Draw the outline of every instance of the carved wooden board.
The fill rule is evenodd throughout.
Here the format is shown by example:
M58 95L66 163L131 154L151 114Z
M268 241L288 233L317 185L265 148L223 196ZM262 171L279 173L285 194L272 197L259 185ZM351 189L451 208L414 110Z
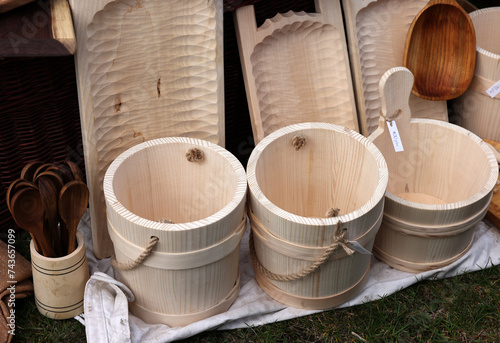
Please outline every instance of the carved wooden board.
M236 12L236 25L238 42L255 143L257 143L268 134L282 127L303 122L325 122L342 125L358 131L357 117L340 4L339 0L316 0L316 13L292 12L277 15L271 19L267 19L262 26L257 27L253 6L240 7Z
M402 66L404 50L407 32L414 18L423 7L427 4L429 0L342 0L346 21L346 28L349 44L349 50L357 102L359 122L361 133L367 136L375 130L378 126L380 111L379 81L383 74L393 67ZM448 121L446 101L433 101L421 99L412 94L409 102L413 118L428 118Z
M112 244L107 231L105 207L102 185L105 172L112 161L125 150L144 141L169 136L184 136L206 140L224 146L224 134L222 1L208 0L122 0L118 1L100 0L85 1L70 0L77 37L76 63L87 180L91 195L90 204L94 249L97 257L102 258L112 255Z

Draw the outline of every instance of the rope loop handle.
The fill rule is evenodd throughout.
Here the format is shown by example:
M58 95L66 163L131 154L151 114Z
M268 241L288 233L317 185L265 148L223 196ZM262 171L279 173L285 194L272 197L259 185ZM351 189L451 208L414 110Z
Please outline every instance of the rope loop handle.
M252 260L255 266L261 274L271 280L288 282L297 280L305 277L314 272L328 260L331 256L340 246L348 255L352 255L355 251L349 246L351 245L345 236L347 232L347 228L342 228L342 223L340 220L337 224L337 228L334 237L334 242L325 250L323 254L318 257L314 263L301 272L287 275L282 275L271 272L261 264L256 254L254 242L253 229L250 231L249 244L249 248Z
M157 244L159 240L159 238L155 236L151 236L148 244L144 251L138 256L135 260L123 263L118 262L114 253L111 258L111 263L114 268L121 271L128 271L133 269L137 267L143 263L150 255L152 251Z

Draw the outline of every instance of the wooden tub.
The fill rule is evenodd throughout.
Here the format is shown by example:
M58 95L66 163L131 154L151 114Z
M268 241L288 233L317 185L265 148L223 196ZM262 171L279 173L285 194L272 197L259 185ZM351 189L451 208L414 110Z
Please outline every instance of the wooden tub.
M249 216L252 227L251 248L257 281L266 293L275 299L289 306L306 309L324 309L336 306L355 296L363 286L369 274L372 243L382 220L383 199L388 180L388 171L380 151L364 137L352 130L338 125L323 123L301 123L279 129L263 139L255 148L250 157L247 169L247 176L249 187ZM336 210L337 216L331 217Z
M130 306L131 312L148 323L162 323L171 326L183 326L227 310L239 294L239 246L246 227L246 176L243 167L235 157L220 146L202 140L176 137L158 139L142 143L122 153L110 166L104 179L104 190L107 208L108 228L116 254L114 266L118 271L119 279L133 291L136 299ZM143 261L136 259L149 247L153 247L150 255Z

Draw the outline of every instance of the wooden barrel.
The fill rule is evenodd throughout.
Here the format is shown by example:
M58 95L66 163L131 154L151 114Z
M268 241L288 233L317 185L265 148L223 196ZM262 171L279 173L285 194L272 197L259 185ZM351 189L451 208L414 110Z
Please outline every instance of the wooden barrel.
M324 123L301 123L282 128L265 137L253 150L247 168L247 176L249 187L249 215L252 231L250 246L257 281L265 292L275 299L289 306L306 309L324 309L336 306L355 296L363 286L369 274L372 244L381 222L388 177L387 166L380 151L369 141L358 133L342 126Z
M500 37L496 32L498 31L500 18L500 7L492 7L475 11L469 14L474 25L476 33L476 65L473 79L467 91L460 97L454 101L453 106L454 110L458 113L457 122L459 125L473 132L482 138L496 141L500 141L500 92L493 98L486 91L500 81ZM500 84L497 84L496 89L500 91Z
M172 137L148 141L131 148L120 155L110 166L104 178L104 190L107 210L108 230L114 246L115 254L113 266L118 270L118 278L133 291L136 300L129 305L131 312L148 323L162 323L171 326L183 326L227 310L239 294L239 246L246 227L246 175L241 163L228 151L217 145L198 139Z
M445 266L453 262L466 253L472 244L476 225L486 215L498 175L498 164L490 148L477 136L464 128L445 122L428 119L410 119L411 115L408 105L408 100L414 77L408 69L399 67L388 70L382 78L380 84L384 107L379 128L369 137L383 153L389 169L389 181L385 199L384 218L373 248L374 255L382 261L397 269L410 272L420 272ZM401 151L396 151L393 134L389 127L397 127L402 147Z

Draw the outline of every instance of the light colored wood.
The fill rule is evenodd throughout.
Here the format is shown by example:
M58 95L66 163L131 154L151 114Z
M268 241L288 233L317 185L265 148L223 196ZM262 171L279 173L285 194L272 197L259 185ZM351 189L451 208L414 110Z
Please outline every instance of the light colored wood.
M364 137L353 130L337 125L325 123L301 123L282 128L265 137L253 150L247 166L247 176L249 187L250 222L253 230L256 254L261 264L273 273L288 275L301 272L312 264L335 240L334 236L338 223L347 230L346 236L349 241L356 241L370 251L382 218L383 200L388 180L386 164L380 152ZM276 299L289 305L307 308L326 308L335 306L356 294L348 289L355 289L358 282L362 285L365 272L370 264L370 255L355 253L349 256L340 248L320 268L304 278L288 282L269 280L262 281L265 276L259 275L258 280L265 291ZM294 136L303 136L306 144L296 151L291 142ZM325 218L328 208L340 208L339 216ZM328 301L321 303L320 298L328 298Z
M421 98L435 101L440 100L448 100L456 98L464 93L470 85L474 73L476 50L476 38L473 24L467 12L454 0L431 0L416 16L409 29L406 40L403 61L403 66L407 67L414 74L415 78L412 93Z
M378 85L381 77L388 69L402 65L406 35L415 15L429 2L426 0L342 0L345 17L347 37L349 44L349 52L358 113L360 132L367 137L377 128L381 106ZM429 118L448 121L447 105L445 101L436 102L422 99L412 94L409 104L413 118Z
M440 267L457 259L470 247L476 224L485 216L498 176L498 165L492 152L480 138L463 128L446 122L428 119L401 120L403 116L395 120L400 131L404 132L404 152L395 152L385 121L381 118L379 128L369 137L381 151L385 158L389 171L389 180L385 198L384 219L375 240L374 251L375 256L397 269L416 272L427 270L432 267ZM409 99L413 76L407 68L397 67L386 72L380 82L381 94L391 95L390 99ZM382 103L391 103L386 98ZM400 86L403 81L405 87Z
M136 299L131 308L132 312L149 323L162 323L171 326L185 325L215 314L214 311L225 311L234 300L235 285L239 285L239 246L246 227L246 174L240 162L224 148L207 141L182 137L170 137L148 141L135 146L120 154L109 167L103 181L110 235L113 242L117 261L122 264L133 260L147 247L151 236L157 236L159 240L151 255L138 267L129 271L118 271L118 278L133 291ZM185 154L193 147L204 152L204 159L199 162L189 162ZM174 223L163 223L159 220L166 220Z
M460 97L453 101L453 110L458 113L457 123L465 128L473 132L482 138L496 141L500 141L500 94L493 99L485 91L500 80L500 37L493 32L498 32L498 24L500 20L500 7L492 7L483 9L469 13L475 28L477 45L476 50L476 66L472 82L468 90Z
M316 0L316 13L301 13L287 12L266 20L262 26L257 28L253 6L245 6L236 10L236 28L239 49L252 125L254 140L257 143L270 133L287 125L305 122L325 122L342 125L358 131L358 124L341 10L339 0Z
M493 224L497 227L500 227L500 193L499 189L500 181L500 174L498 180L497 185L494 190L490 205L489 206L488 211L486 215L486 219L487 219ZM500 142L484 139L484 140L492 150L500 166Z
M35 300L38 311L43 315L52 319L66 319L75 317L83 312L85 286L89 276L89 271L85 251L84 239L81 233L77 232L77 238L78 244L77 249L70 254L62 257L54 258L49 258L42 255L37 252L31 240L30 247Z
M94 252L99 259L112 254L112 245L106 230L106 218L102 182L106 169L117 156L132 146L148 140L170 136L184 136L206 140L224 146L223 50L222 23L222 1L147 0L143 1L127 0L118 2L106 0L79 1L71 0L78 44L76 58L78 89L87 180L90 192L90 205Z

